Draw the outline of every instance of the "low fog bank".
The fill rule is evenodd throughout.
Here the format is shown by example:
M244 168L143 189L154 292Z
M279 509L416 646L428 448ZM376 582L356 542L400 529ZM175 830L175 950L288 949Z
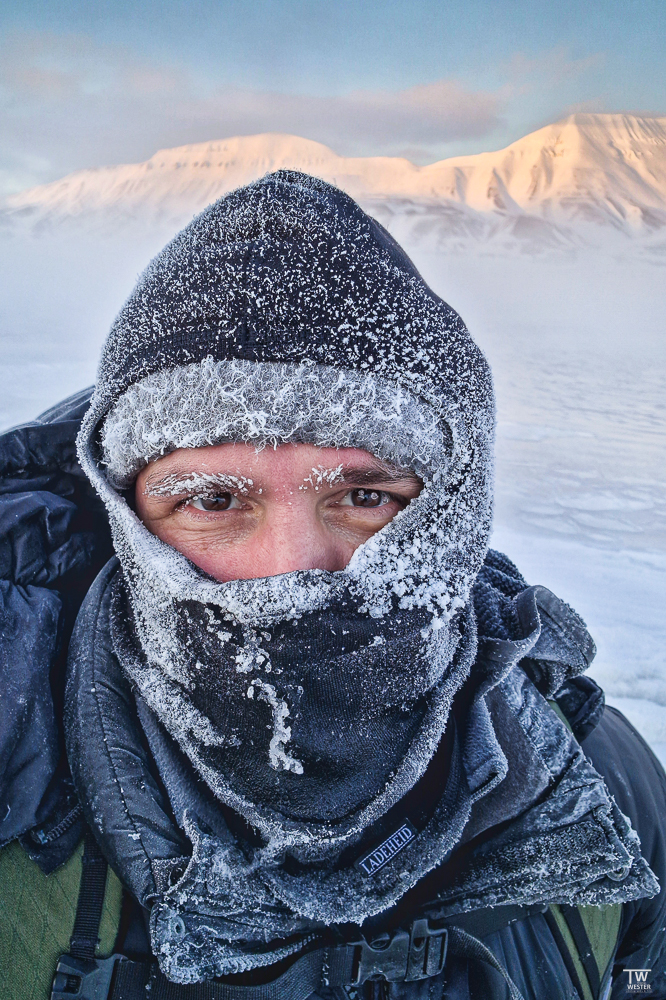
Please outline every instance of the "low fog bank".
M458 309L492 364L498 401L496 521L516 529L602 547L666 551L666 273L665 267L588 254L577 259L458 258L414 255L431 285Z
M93 382L100 350L112 321L141 271L170 235L161 233L137 234L124 238L97 237L70 230L62 235L22 236L0 235L0 262L3 278L0 288L0 429L30 419L60 399Z
M460 312L493 366L498 400L497 486L495 544L515 560L529 581L544 583L582 612L600 647L592 673L650 742L666 757L666 625L662 619L666 584L666 279L664 266L589 252L572 257L490 256L482 253L438 254L412 248L413 257L432 287ZM0 263L5 280L0 291L0 429L27 420L67 395L93 382L99 351L112 320L143 267L171 234L161 231L127 231L123 237L84 235L72 230L38 236L0 236Z

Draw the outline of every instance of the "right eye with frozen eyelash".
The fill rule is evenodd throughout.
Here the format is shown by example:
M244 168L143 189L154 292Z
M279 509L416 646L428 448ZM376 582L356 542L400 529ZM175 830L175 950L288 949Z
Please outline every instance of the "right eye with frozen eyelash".
M223 511L242 507L240 500L231 493L226 492L212 496L201 496L193 498L187 501L187 505L195 509L208 512Z

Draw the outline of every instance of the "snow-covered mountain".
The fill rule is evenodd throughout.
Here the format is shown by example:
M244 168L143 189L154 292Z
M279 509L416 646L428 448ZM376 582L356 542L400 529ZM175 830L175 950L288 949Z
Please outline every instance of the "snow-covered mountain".
M317 175L348 191L407 243L424 243L440 248L469 240L494 244L518 243L529 249L601 241L611 233L636 236L655 249L666 246L666 117L578 114L539 130L498 151L452 158L421 167L399 157L344 158L320 143L290 135L268 134L232 138L160 151L144 163L78 171L52 183L27 190L6 200L2 214L5 222L47 226L69 219L104 220L118 225L131 219L175 229L210 202L238 186L279 168L290 167Z

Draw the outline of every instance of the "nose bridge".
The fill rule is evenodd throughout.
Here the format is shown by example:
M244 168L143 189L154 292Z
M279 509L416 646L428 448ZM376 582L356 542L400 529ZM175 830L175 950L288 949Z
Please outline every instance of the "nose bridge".
M267 524L264 545L266 563L270 566L270 575L276 575L297 570L312 569L334 570L340 568L337 539L325 528L317 514L316 506L307 495L301 493L285 500L273 511Z

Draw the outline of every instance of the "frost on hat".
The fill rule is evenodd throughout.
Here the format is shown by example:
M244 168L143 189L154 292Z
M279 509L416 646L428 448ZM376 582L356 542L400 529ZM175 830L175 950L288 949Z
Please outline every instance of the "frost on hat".
M128 389L105 418L101 433L102 461L112 485L125 489L147 463L175 449L207 446L232 441L252 442L260 447L291 442L304 442L326 447L357 447L416 471L445 467L448 439L447 428L439 422L433 409L404 389L374 375L336 369L329 366L241 361L213 361L210 357L202 362L154 373Z
M116 505L108 485L126 486L144 463L174 448L231 440L253 440L259 445L298 440L327 445L358 446L419 472L427 487L398 521L411 521L418 507L421 520L402 554L383 552L384 567L367 579L375 594L368 606L386 608L399 590L401 600L443 610L463 606L486 552L491 520L494 405L490 368L457 314L434 294L390 235L343 192L308 175L283 170L218 200L193 221L150 264L114 323L103 351L95 391L79 437L81 463L109 503ZM382 534L362 546L363 557L382 544Z

